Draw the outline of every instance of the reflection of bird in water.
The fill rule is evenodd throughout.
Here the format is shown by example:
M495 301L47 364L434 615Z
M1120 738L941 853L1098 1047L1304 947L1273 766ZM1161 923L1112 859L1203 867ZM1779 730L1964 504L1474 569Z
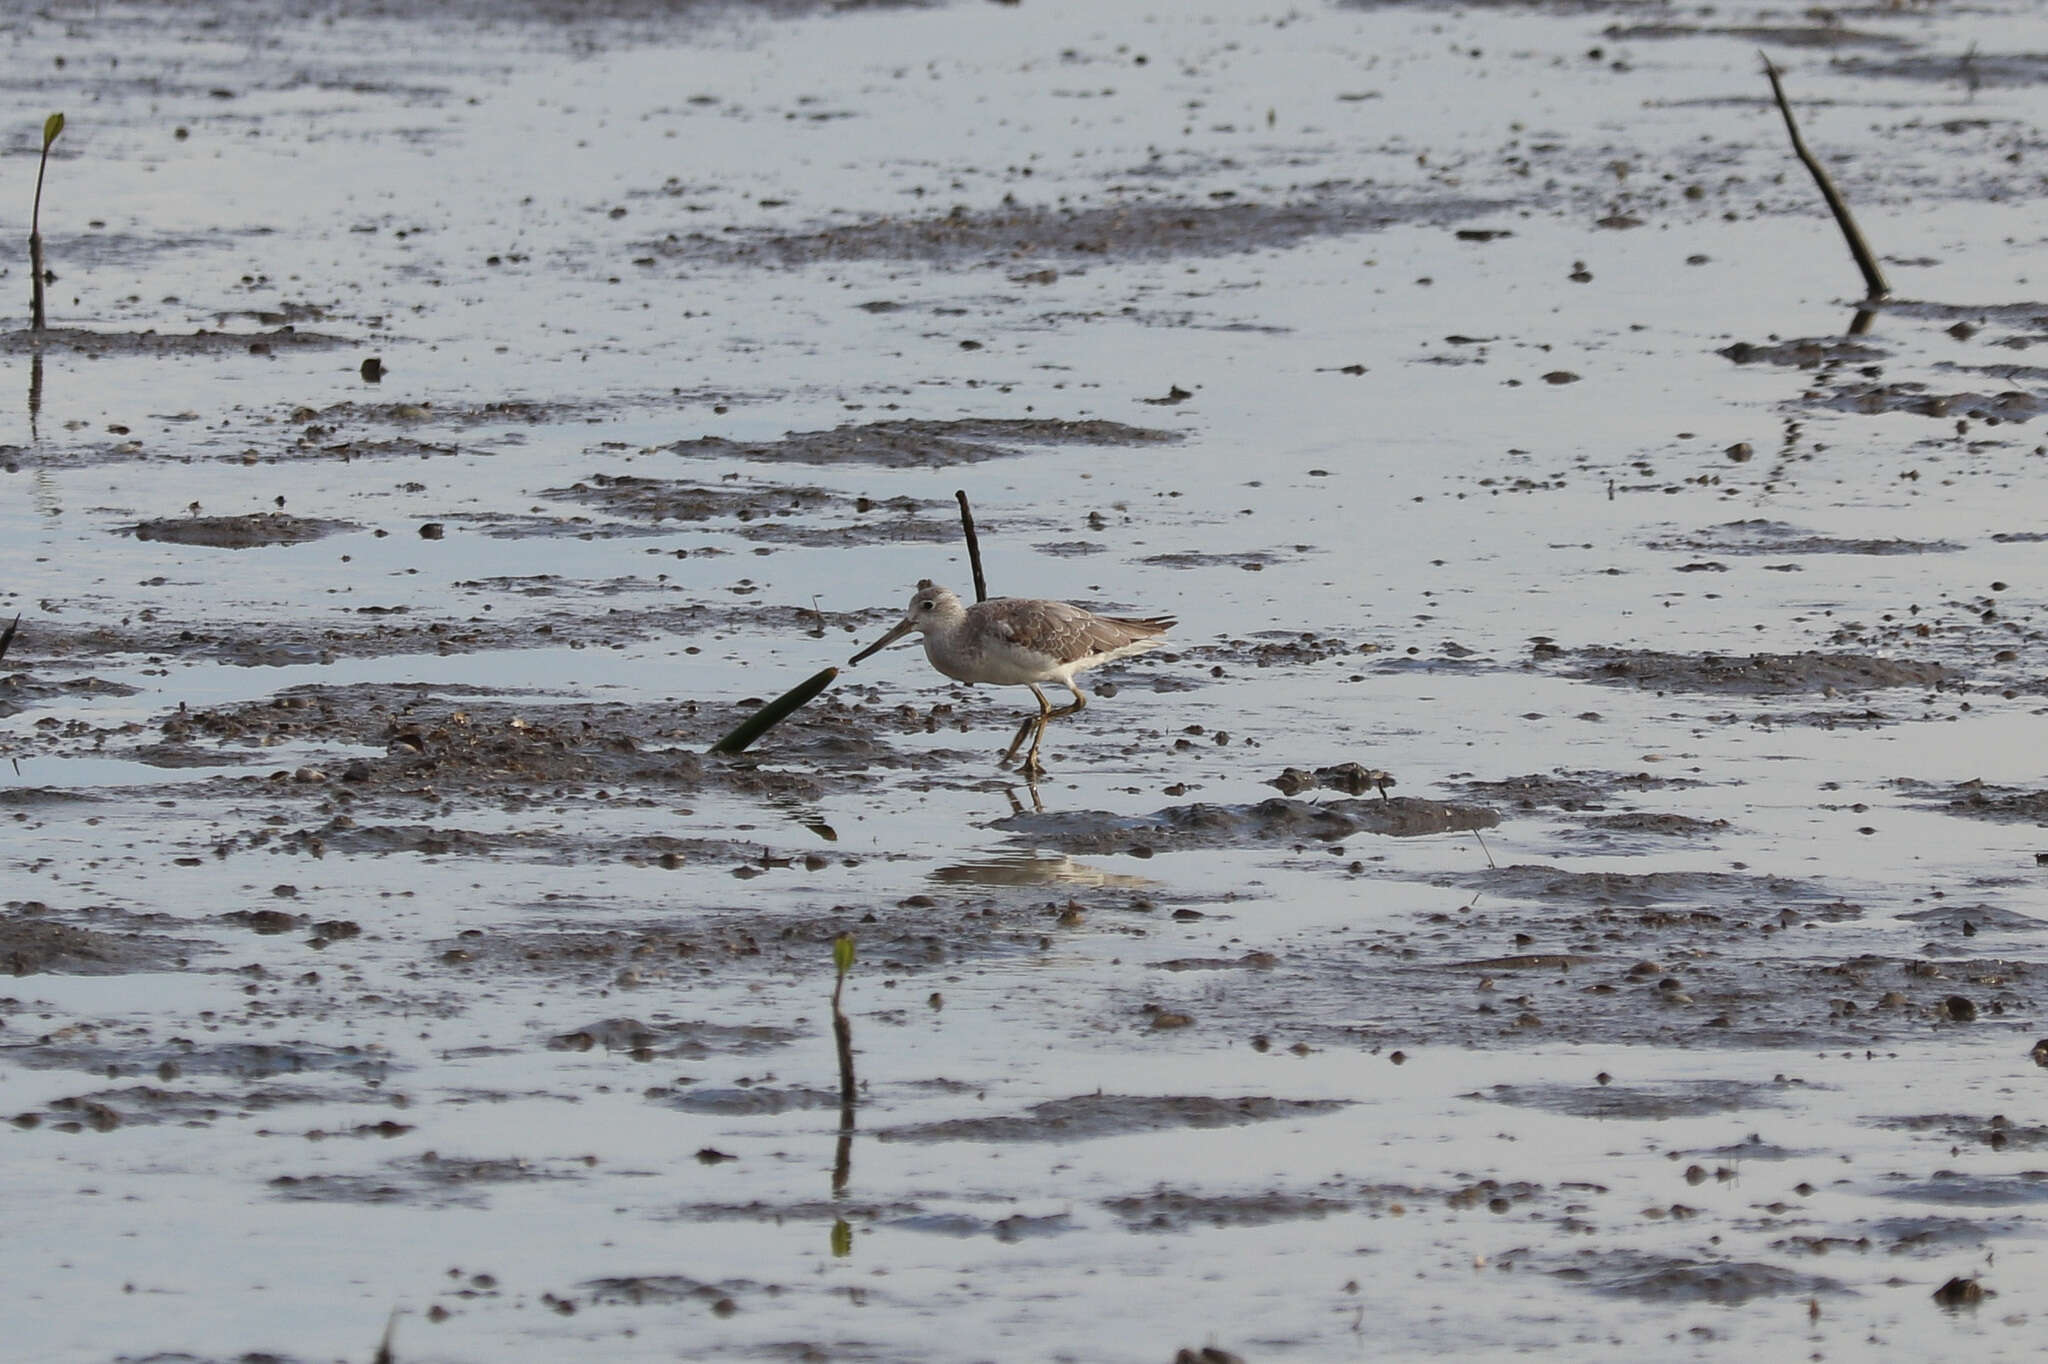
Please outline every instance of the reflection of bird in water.
M1028 686L1040 704L1038 713L1025 719L1001 762L1012 761L1028 732L1033 739L1021 769L1028 777L1043 772L1037 756L1048 721L1083 710L1087 698L1072 680L1077 672L1157 646L1176 621L1172 618L1125 618L1101 616L1065 602L1023 598L996 598L965 607L951 591L921 580L902 621L848 662L854 665L912 631L922 632L928 661L941 673L959 681ZM1055 681L1065 686L1074 698L1071 704L1055 710L1037 683Z

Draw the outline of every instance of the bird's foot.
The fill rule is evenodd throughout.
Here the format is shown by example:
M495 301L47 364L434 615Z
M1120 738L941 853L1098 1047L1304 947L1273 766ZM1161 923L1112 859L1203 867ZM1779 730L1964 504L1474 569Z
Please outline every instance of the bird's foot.
M1039 723L1039 716L1026 716L1020 725L1012 742L1003 754L1001 764L1006 766L1013 759L1023 747L1025 739L1031 736L1034 729Z
M1016 761L1014 755L1007 754L998 759L998 768L1009 769L1014 761L1017 774L1033 781L1046 774L1046 768L1034 757L1027 757L1020 761Z

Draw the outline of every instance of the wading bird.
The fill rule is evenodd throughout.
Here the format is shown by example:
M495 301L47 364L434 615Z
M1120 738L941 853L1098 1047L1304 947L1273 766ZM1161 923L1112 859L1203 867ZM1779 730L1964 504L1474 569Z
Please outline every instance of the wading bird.
M1026 717L1001 761L1009 764L1029 733L1033 739L1020 769L1029 777L1044 772L1037 758L1045 727L1051 720L1083 710L1087 699L1073 679L1077 672L1157 646L1177 621L1171 617L1126 618L1102 616L1065 602L1023 598L995 598L966 607L952 591L921 580L902 621L848 662L854 665L913 631L921 632L927 659L943 675L965 682L1028 686L1038 701L1039 713ZM1071 704L1055 709L1037 684L1057 681L1074 696Z

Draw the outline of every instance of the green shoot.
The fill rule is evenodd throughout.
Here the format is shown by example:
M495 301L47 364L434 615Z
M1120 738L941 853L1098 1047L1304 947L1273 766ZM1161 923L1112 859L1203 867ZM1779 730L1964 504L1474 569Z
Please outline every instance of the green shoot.
M45 272L40 224L40 206L47 163L51 147L64 128L65 116L59 111L48 116L43 126L42 148L32 212L31 249L32 295L32 329L38 331L46 329L45 290Z

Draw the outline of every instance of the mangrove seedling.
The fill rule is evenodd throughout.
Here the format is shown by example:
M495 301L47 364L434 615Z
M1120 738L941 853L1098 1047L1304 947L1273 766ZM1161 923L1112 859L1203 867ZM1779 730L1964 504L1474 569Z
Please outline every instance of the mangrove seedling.
M855 1080L850 1022L842 1007L842 993L848 975L855 960L855 941L850 935L843 934L834 939L833 952L836 975L831 1004L840 1071L842 1112L849 1114L855 1101Z
M850 1022L842 1007L843 988L855 959L854 938L842 933L834 939L833 953L836 975L831 1001L833 1025L841 1078L840 1120L831 1185L835 1196L844 1193L850 1181L852 1142L855 1129L855 1102L856 1092ZM846 1231L846 1251L841 1250L840 1233L835 1226L833 1243L835 1256L850 1252L851 1230Z
M46 328L45 293L45 272L42 237L40 231L40 205L50 149L64 128L65 116L59 112L50 114L44 123L41 155L32 211L30 244L32 283L32 330L40 331Z

